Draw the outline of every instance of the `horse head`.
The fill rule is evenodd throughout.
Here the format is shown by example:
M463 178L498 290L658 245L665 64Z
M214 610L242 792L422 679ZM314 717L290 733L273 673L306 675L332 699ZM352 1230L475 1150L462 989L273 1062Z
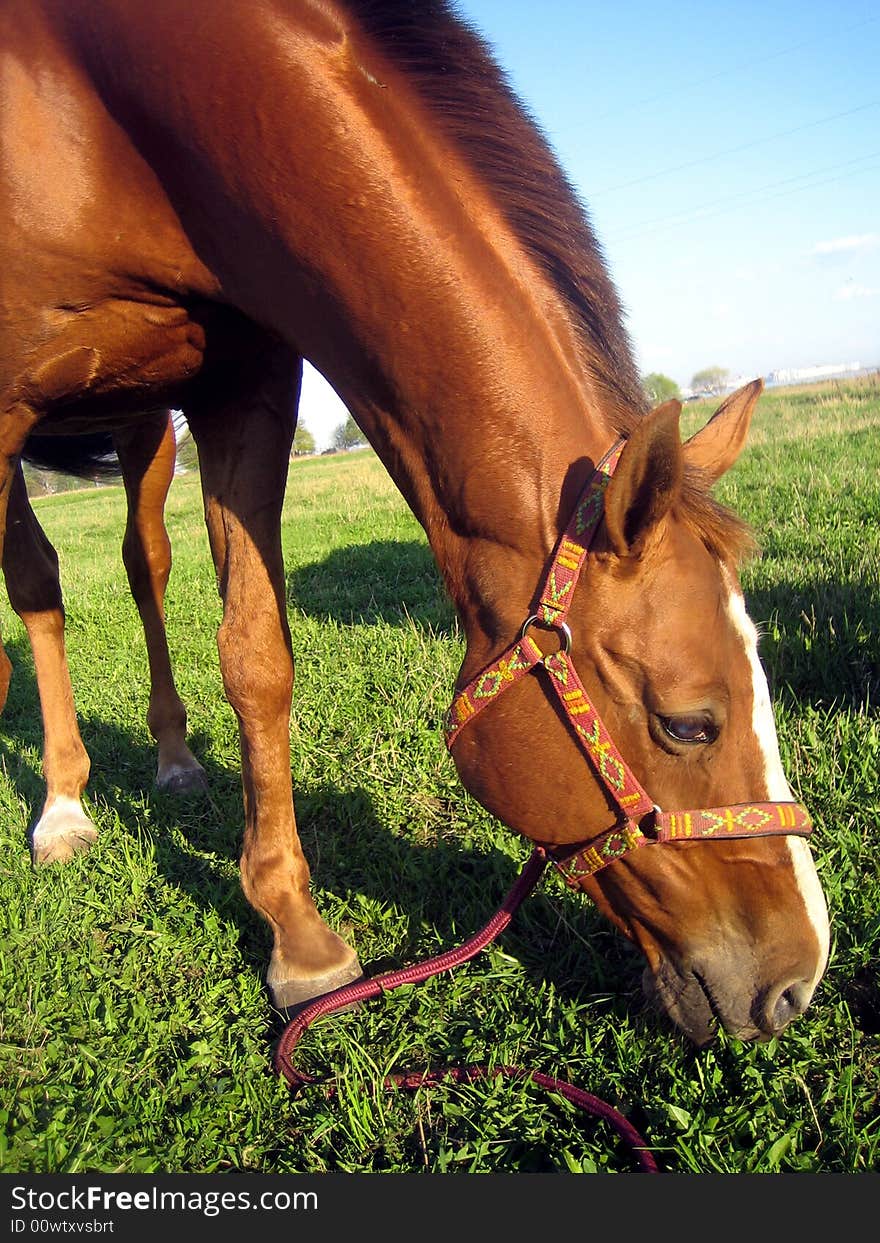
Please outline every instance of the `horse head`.
M594 843L617 826L627 797L614 800L615 766L630 775L641 802L636 820L648 809L714 809L677 813L681 834L663 848L631 818L628 833L650 849L621 849L608 865L574 870L570 877L644 954L646 989L697 1044L709 1042L718 1026L743 1039L769 1039L805 1009L825 967L829 940L827 909L804 837L783 831L796 805L783 771L767 682L759 660L757 631L747 614L736 565L750 539L744 526L710 497L710 486L733 464L743 447L761 384L757 381L727 399L707 425L683 444L679 431L680 402L668 402L636 422L605 485L594 535L565 603L565 623L546 613L547 585L522 643L513 649L513 665L532 646L538 677L508 675L510 658L455 704L460 714L453 753L465 785L498 817L560 858ZM563 543L549 579L551 601L565 594L565 575L553 577L576 542ZM689 839L689 827L698 815L705 831ZM568 688L547 694L555 672ZM491 710L482 713L479 694L492 698ZM555 657L561 643L567 651L565 666ZM472 704L479 709L462 729Z

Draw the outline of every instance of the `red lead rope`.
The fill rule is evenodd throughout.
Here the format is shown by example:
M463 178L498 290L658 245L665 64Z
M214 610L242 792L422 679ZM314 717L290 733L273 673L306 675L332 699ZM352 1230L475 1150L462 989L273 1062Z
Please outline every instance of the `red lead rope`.
M275 1053L274 1066L293 1088L299 1088L316 1082L315 1078L296 1069L291 1060L293 1050L305 1030L317 1019L359 1002L375 998L400 986L418 983L466 962L494 940L509 924L515 912L537 884L550 858L541 848L536 848L497 912L481 930L460 946L417 964L344 986L315 1000L304 1008L284 1029ZM499 1075L509 1078L526 1080L562 1096L583 1111L606 1121L630 1149L639 1172L659 1173L657 1164L645 1141L622 1114L604 1101L577 1087L550 1075L514 1066L490 1067L471 1065L435 1071L397 1072L385 1077L385 1089L405 1088L412 1090L446 1081L473 1082Z

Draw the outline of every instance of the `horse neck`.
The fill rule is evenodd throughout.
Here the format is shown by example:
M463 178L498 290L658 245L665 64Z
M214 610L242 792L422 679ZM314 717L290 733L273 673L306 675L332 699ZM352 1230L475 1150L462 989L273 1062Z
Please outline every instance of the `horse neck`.
M392 68L341 8L298 6L287 11L257 1L240 9L194 0L185 6L159 0L144 9L109 0L108 53L101 70L142 134L141 141L196 249L216 275L228 300L291 343L321 370L355 415L425 529L477 659L503 638L527 608L545 559L590 467L615 437L603 387L566 304L514 234L498 205L401 74ZM211 32L209 62L199 32L207 22Z

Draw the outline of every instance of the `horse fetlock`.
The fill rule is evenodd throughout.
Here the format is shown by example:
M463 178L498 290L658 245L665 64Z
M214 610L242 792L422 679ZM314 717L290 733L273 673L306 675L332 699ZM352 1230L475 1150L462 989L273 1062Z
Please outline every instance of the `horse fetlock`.
M97 828L84 812L79 800L63 796L58 796L45 806L42 815L30 833L30 844L33 863L37 865L70 861L75 855L91 848L98 836Z

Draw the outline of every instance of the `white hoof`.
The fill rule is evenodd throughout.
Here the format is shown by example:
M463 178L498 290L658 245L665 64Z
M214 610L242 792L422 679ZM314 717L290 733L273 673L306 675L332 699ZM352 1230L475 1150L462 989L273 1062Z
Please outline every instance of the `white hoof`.
M58 797L44 809L42 816L33 829L30 836L32 858L35 865L69 861L76 854L89 849L98 838L98 830L84 812L78 800L65 797Z

